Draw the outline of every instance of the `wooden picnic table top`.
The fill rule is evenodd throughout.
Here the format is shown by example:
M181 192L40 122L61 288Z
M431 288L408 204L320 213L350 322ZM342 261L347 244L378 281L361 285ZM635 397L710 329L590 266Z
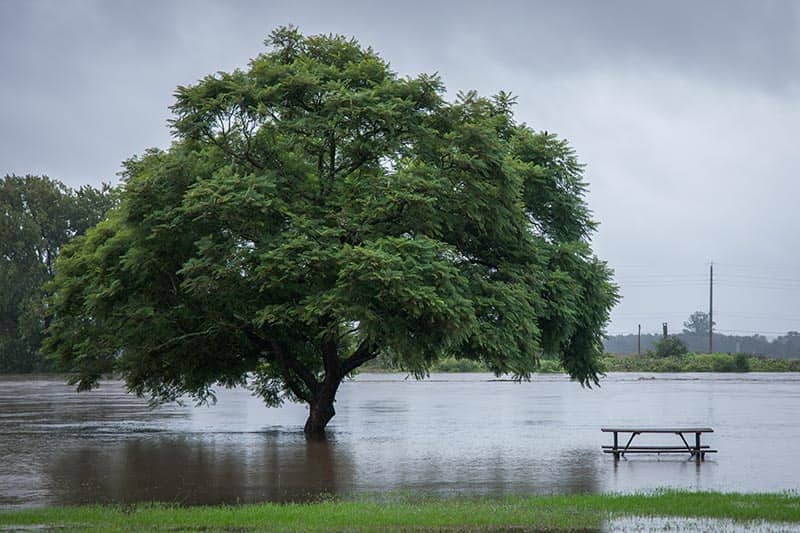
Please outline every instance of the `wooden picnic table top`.
M601 432L628 433L710 433L714 431L712 428L704 427L699 428L685 427L681 427L677 428L601 428Z

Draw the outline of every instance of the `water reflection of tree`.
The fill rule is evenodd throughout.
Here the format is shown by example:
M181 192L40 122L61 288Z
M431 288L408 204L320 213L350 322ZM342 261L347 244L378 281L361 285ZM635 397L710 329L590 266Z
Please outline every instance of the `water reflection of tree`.
M63 448L45 468L51 493L47 499L49 504L72 504L94 502L120 502L155 501L191 504L238 503L265 501L300 501L317 498L322 494L334 494L350 491L354 482L354 468L348 452L334 442L306 442L302 435L220 434L208 436L154 437L101 442L100 439L83 440Z
M522 458L515 456L509 458L499 454L492 460L487 462L486 471L483 475L485 479L484 483L488 490L481 491L493 495L570 493L586 493L599 492L600 483L596 449L567 449L555 456L549 454L541 456L534 455Z
M441 465L422 457L398 459L394 467L386 464L372 472L363 470L356 481L354 461L347 449L335 441L306 441L299 432L295 434L280 433L266 435L257 433L136 437L110 439L101 437L67 442L49 464L45 464L49 504L155 501L189 504L240 503L267 501L305 501L326 494L343 494L362 489L411 488L425 492L457 492L494 495L528 493L554 493L597 492L601 488L595 450L567 450L555 457L507 455L499 450L496 456L472 457L463 464L454 464L451 457Z
M600 482L597 459L598 455L595 449L577 449L566 451L560 455L559 462L564 466L562 482L558 488L558 492L571 493L595 493L600 492Z

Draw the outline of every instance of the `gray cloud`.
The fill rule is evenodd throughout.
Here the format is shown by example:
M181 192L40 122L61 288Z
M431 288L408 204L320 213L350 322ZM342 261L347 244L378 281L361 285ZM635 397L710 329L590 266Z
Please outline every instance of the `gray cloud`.
M707 308L707 262L718 261L717 320L719 329L769 332L800 328L800 244L795 220L800 190L795 174L800 162L795 140L800 138L800 4L790 1L628 2L326 2L74 1L0 0L0 173L44 173L73 185L113 180L121 161L151 146L168 146L170 138L167 121L174 88L213 72L242 66L263 49L262 41L273 27L293 22L307 33L329 32L353 35L380 51L399 73L439 72L451 92L474 88L486 94L506 88L519 96L518 117L532 126L557 132L571 141L587 166L591 205L602 225L594 240L596 252L616 267L624 298L615 312L609 331L657 330L664 319L676 330L692 311Z

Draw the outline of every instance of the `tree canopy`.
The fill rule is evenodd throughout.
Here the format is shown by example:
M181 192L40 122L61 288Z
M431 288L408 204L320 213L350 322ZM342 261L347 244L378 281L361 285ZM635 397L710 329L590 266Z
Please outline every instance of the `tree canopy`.
M709 314L702 311L696 311L689 316L688 320L683 323L684 327L683 332L687 334L708 335L711 326L715 326L716 322L710 325L710 318Z
M0 372L15 372L20 373L47 370L49 365L39 352L44 327L43 284L52 277L55 259L62 245L98 222L114 201L109 186L103 185L99 190L87 185L74 191L59 181L43 176L24 176L8 175L0 179Z
M176 141L167 151L153 149L126 162L120 206L104 221L66 247L58 261L48 348L75 377L80 389L92 388L105 370L120 371L132 391L165 402L187 394L201 401L213 397L213 386L248 385L271 406L290 398L310 404L306 434L321 434L334 413L333 400L343 378L380 353L419 378L442 355L481 360L495 372L527 379L543 354L558 356L569 374L585 386L597 382L603 329L617 297L608 267L591 253L590 238L595 226L584 198L583 167L566 141L514 121L514 98L504 92L488 99L469 91L448 103L438 76L399 77L377 53L352 39L328 35L304 36L293 28L279 28L267 39L268 50L250 61L248 69L217 73L176 91L172 125Z

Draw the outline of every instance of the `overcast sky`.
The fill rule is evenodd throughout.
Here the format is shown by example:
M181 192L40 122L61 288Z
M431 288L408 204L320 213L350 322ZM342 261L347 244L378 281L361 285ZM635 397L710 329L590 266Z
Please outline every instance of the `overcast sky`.
M624 297L612 315L609 333L659 331L663 320L676 332L691 312L708 309L708 266L715 262L715 319L720 332L775 334L800 329L800 181L796 176L800 161L800 2L737 1L435 2L269 2L0 0L0 174L46 174L72 186L116 180L121 161L152 146L167 147L171 137L166 122L174 88L213 72L241 67L263 49L263 40L276 25L296 24L305 33L343 33L375 47L401 75L438 72L451 93L472 88L489 95L503 89L518 95L517 117L535 128L556 132L570 141L586 166L590 204L601 224L593 242L596 253L614 268Z

